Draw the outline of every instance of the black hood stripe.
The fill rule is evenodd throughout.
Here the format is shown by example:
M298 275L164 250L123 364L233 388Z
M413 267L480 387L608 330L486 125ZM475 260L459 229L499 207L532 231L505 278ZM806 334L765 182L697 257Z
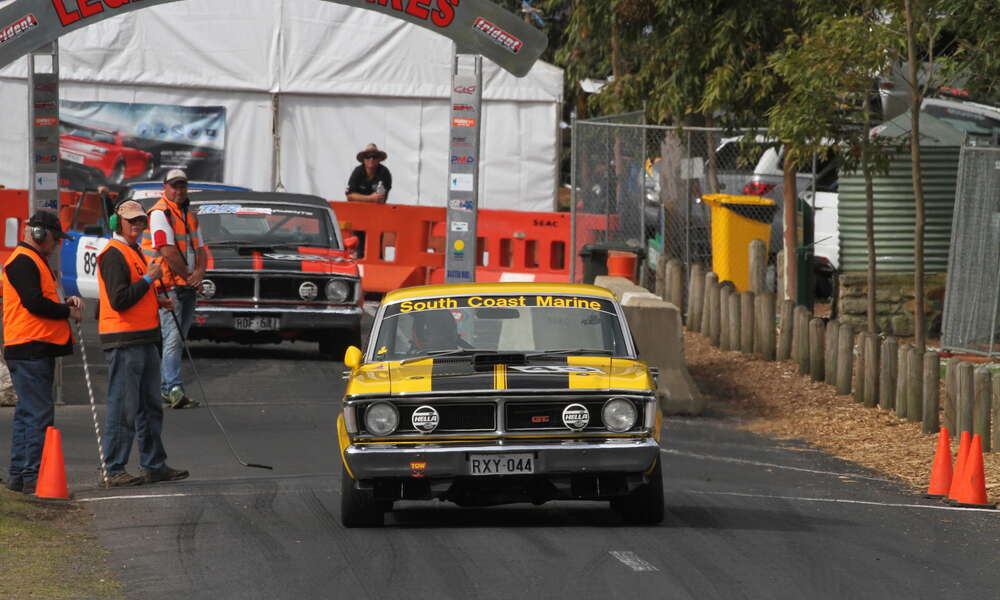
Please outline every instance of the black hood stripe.
M514 367L503 365L477 371L471 359L453 360L434 360L431 375L431 391L450 391L496 389L543 389L564 390L569 388L569 373L563 372L537 373L528 373L520 372ZM557 359L548 359L543 363L547 366L565 366L569 363L564 356Z

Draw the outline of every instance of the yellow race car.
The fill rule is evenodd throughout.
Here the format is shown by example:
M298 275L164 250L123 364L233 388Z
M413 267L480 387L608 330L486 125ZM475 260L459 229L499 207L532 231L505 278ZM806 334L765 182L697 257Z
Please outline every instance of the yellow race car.
M662 416L656 400L654 374L638 357L621 307L609 290L589 285L554 283L490 283L420 286L387 293L376 314L366 352L351 346L344 357L350 373L337 430L342 461L341 516L344 526L380 526L396 500L448 500L463 506L482 506L516 502L540 503L557 499L609 501L628 523L659 523L663 517L663 491L659 447Z

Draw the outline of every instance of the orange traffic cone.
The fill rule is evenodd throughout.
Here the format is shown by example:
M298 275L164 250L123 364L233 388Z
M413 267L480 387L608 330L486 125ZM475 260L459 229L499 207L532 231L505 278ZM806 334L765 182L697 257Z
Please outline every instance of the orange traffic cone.
M958 484L962 477L964 464L968 455L971 439L969 431L962 431L960 435L960 443L952 478L948 493L944 501L950 504L958 490Z
M933 464L929 487L925 495L926 498L943 498L949 493L953 472L950 448L950 442L948 428L941 428L935 458Z
M968 456L962 470L957 492L952 498L951 505L959 507L995 509L996 505L987 503L985 484L983 457L981 438L980 434L974 434Z
M69 500L69 495L63 454L61 446L61 434L59 430L53 427L49 427L46 432L46 438L43 450L38 480L35 492L35 497L47 499Z

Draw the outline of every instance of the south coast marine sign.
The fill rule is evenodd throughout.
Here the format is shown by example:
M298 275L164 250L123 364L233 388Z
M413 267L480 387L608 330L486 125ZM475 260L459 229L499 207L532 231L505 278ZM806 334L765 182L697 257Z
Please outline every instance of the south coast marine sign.
M518 77L525 76L547 45L546 36L512 14L486 0L326 0L334 3L376 11L420 26L454 40L458 53L483 55ZM8 32L0 46L0 68L35 49L45 45L72 31L125 12L178 0L16 0L0 9L0 31Z

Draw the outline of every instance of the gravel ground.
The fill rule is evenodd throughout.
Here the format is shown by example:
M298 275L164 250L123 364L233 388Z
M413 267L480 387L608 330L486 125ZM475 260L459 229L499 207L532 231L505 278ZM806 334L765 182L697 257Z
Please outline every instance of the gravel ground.
M866 408L848 396L838 396L834 387L799 375L797 366L790 361L769 362L736 352L724 352L714 347L702 335L685 332L685 354L690 371L707 399L709 411L737 417L743 428L778 439L800 439L837 456L874 469L920 492L927 491L938 435L926 435L920 432L921 425L901 419L887 411L876 408ZM1000 451L983 455L987 493L990 502L1000 502ZM957 452L957 439L953 439L953 456Z

